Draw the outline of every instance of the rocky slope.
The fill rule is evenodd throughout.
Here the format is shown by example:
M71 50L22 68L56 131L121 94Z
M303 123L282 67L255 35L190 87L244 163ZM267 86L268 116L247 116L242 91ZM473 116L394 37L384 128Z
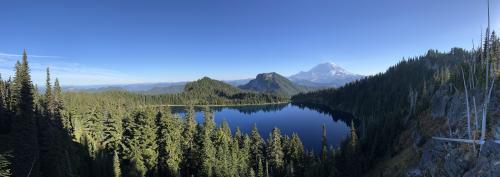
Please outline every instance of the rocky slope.
M440 176L493 177L500 176L500 144L495 143L494 140L500 140L500 129L498 117L500 114L500 109L497 108L500 106L500 89L496 88L493 97L492 104L488 110L489 118L487 121L487 140L482 146L476 145L476 152L471 144L461 143L452 143L444 141L434 140L430 140L422 146L418 163L408 171L407 176ZM442 124L440 130L434 132L434 136L468 139L465 111L465 96L463 92L456 91L451 88L444 88L437 91L434 95L432 100L431 115L432 119L441 119L443 123L449 121L449 125L446 123ZM481 98L484 93L482 89L475 89L470 94L477 98ZM482 115L482 109L477 110L478 115ZM477 132L473 126L473 132L479 133L479 129ZM482 99L478 99L477 102L482 102Z
M265 93L269 93L282 95L287 96L291 96L299 93L308 91L309 89L303 86L295 84L286 78L276 73L272 72L270 73L266 73L258 74L255 79L252 80L248 83L239 87L242 89Z

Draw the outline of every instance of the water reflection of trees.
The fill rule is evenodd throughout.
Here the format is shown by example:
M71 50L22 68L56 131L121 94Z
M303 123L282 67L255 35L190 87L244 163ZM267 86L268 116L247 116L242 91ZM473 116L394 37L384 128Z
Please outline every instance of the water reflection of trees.
M289 105L287 104L289 103L285 103L281 104L277 104L259 105L251 105L231 106L214 106L210 108L215 112L219 112L223 110L224 109L230 109L235 110L241 113L249 115L255 113L262 111L263 112L276 112L280 111ZM172 113L184 113L185 111L185 106L173 106L172 108L171 106ZM198 112L203 111L204 107L200 106L196 106L194 111Z
M295 103L291 103L291 104L300 108L303 109L307 108L330 116L334 121L340 121L338 120L345 122L349 127L352 119L356 125L359 125L360 122L353 118L355 117L350 113L338 110L333 109L327 106L320 104L309 104Z

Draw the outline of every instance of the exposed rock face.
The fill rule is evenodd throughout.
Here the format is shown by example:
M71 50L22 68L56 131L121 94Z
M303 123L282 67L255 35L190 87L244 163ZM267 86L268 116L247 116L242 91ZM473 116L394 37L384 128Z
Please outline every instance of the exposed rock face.
M437 143L435 141L431 141L427 143L426 142L422 155L419 166L417 169L422 171L422 176L436 176L443 175L444 173L442 166L442 157L444 157L446 150L443 144Z
M471 152L467 152L461 151L457 144L434 141L427 143L425 147L418 167L408 171L406 176L411 177L437 176L440 177L457 177L461 176L468 177L500 177L500 144L497 144L492 141L488 141L483 145L482 149L477 158L475 158Z
M431 99L432 108L431 111L431 116L434 117L442 117L446 116L448 105L450 101L451 97L447 95L450 95L450 88L447 86L442 86L441 88L436 91L434 95Z
M457 143L433 140L429 140L421 148L420 161L415 167L406 173L406 177L422 177L426 176L447 177L500 177L500 144L493 143L493 139L500 139L500 122L493 117L498 117L499 113L500 99L493 99L488 112L488 125L491 129L491 133L486 137L490 139L482 146L481 150L476 157L469 144ZM451 126L452 138L468 138L466 130L465 98L464 94L447 86L443 86L435 92L431 100L431 108L430 113L433 119L448 119L450 122L450 126L446 123L442 125L442 130L433 136L449 137L448 131ZM476 90L469 93L471 97L474 95L476 100L478 115L482 114L481 110L482 96L481 91ZM479 151L479 144L476 149ZM471 118L473 113L471 109Z
M464 175L462 176L467 177L499 177L500 175L500 144L497 144L491 141L487 141L483 146L475 166L471 169Z
M462 176L470 167L472 163L472 159L470 154L459 152L460 151L456 148L451 149L450 147L449 151L445 157L443 166L447 176L453 177L454 176Z

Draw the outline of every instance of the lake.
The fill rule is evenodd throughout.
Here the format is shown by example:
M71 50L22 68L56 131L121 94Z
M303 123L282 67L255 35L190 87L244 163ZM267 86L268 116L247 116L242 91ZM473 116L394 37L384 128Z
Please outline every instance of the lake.
M306 149L320 152L321 148L322 129L322 125L326 124L327 138L328 144L338 147L342 140L346 139L349 135L350 130L348 125L339 117L326 113L319 112L315 110L290 104L276 104L272 105L242 106L211 107L214 113L214 118L217 125L220 125L225 119L228 123L234 135L235 127L239 127L243 133L250 133L254 124L256 124L262 137L266 140L274 127L278 127L282 133L291 136L294 132L298 134L302 141ZM203 116L202 109L197 107L196 110L196 119L198 123L203 122ZM172 113L184 114L184 107L178 106L172 108Z

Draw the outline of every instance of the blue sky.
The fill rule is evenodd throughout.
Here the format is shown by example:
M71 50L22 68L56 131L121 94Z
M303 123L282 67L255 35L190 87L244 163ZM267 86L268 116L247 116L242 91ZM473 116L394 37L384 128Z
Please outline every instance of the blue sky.
M54 77L58 77L64 85L110 84L125 83L179 81L192 80L205 76L223 80L249 78L259 73L274 71L287 76L302 70L306 70L321 62L333 62L352 72L367 75L381 72L403 58L423 54L430 48L447 51L452 47L472 48L472 39L478 43L481 30L486 28L486 1L478 0L274 0L207 0L147 1L125 0L45 1L5 0L0 2L0 72L4 78L12 74L14 62L25 47L30 55L34 83L44 83L44 67L51 66ZM491 3L493 28L498 31L500 2L496 1Z

